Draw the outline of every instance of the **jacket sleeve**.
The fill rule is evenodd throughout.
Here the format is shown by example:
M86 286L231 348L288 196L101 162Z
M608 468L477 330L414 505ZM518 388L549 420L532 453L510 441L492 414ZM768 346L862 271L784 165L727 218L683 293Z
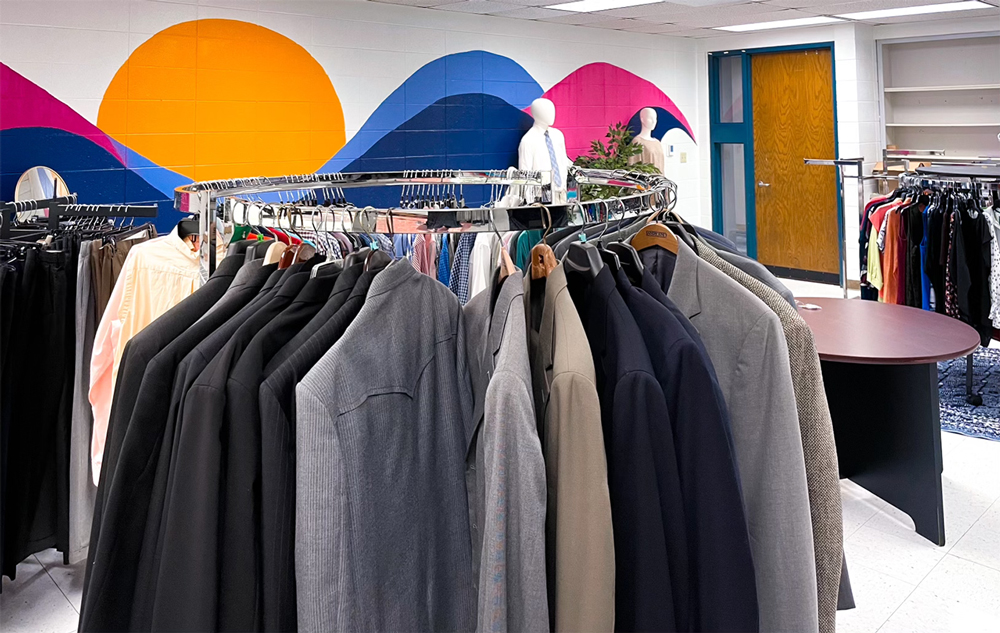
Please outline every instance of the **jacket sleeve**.
M733 429L740 475L755 565L761 631L818 631L818 603L813 540L803 453L786 344L777 316L769 312L760 318L743 342L731 391L730 409L734 417L738 415L743 419Z
M545 523L546 499L545 466L535 425L532 394L523 376L502 370L493 376L486 397L483 433L486 472L490 473L484 506L484 540L480 571L478 631L506 630L544 633L550 629L546 586L545 553Z
M549 576L553 579L549 589L554 595L554 631L614 631L615 557L607 465L597 389L592 380L576 371L557 375L552 383L545 427L547 435L545 446L555 448L546 455L547 483L549 499L547 522Z

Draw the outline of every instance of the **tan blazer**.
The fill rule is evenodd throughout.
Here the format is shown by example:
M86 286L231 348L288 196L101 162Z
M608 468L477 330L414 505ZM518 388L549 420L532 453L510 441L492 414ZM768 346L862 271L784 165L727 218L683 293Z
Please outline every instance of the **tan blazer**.
M802 317L777 292L721 258L701 241L698 251L699 256L749 290L775 312L780 319L787 345L805 463L816 563L819 625L821 633L834 633L836 629L836 614L843 559L842 505L839 484L839 470L831 416L826 398L820 363L811 331Z
M550 612L554 631L614 631L615 564L611 512L605 451L594 365L585 331L567 288L564 269L560 263L550 274L545 283L544 305L539 329L534 332L531 326L531 275L524 278L525 313L528 320L529 341L535 408L547 473L546 553Z

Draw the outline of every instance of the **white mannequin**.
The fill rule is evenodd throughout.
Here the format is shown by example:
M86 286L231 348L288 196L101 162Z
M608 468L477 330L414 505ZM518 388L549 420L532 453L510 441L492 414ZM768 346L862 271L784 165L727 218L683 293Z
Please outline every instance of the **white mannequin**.
M656 126L658 118L656 112L653 108L645 107L640 112L641 131L632 142L642 145L643 152L630 158L630 164L641 162L651 163L657 167L661 174L665 173L666 155L664 147L660 141L652 137L652 131Z
M552 127L555 121L555 107L551 100L539 98L531 103L531 115L534 120L533 126L521 139L518 152L519 163L518 168L524 170L534 170L552 173L553 202L565 202L568 167L571 163L566 153L565 138L561 131ZM556 157L558 172L554 170L546 139L547 133ZM534 197L530 192L526 192L530 203Z

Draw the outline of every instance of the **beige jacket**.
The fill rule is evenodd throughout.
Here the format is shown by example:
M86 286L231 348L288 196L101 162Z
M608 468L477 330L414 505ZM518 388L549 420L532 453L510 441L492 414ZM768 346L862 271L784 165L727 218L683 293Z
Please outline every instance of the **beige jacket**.
M839 486L839 470L831 416L826 398L820 363L811 330L799 314L778 293L721 258L708 246L700 241L698 252L700 257L748 289L776 313L781 322L787 345L806 470L816 565L820 633L834 633L836 629L836 614L843 558L843 535L841 498Z
M594 365L584 328L568 291L563 266L559 265L550 274L545 283L544 305L539 330L531 328L531 275L524 278L525 313L527 317L535 408L547 473L546 549L550 616L555 631L614 631L615 568L612 523L605 451Z

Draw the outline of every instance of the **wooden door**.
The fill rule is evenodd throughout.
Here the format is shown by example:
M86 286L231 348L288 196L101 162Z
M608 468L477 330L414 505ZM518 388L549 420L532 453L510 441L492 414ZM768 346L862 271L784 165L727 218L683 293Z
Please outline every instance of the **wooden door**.
M755 54L751 56L753 125L756 203L757 259L766 265L801 271L839 274L839 263L836 176L834 167L805 166L803 158L835 159L834 107L831 51L827 49L810 50Z

